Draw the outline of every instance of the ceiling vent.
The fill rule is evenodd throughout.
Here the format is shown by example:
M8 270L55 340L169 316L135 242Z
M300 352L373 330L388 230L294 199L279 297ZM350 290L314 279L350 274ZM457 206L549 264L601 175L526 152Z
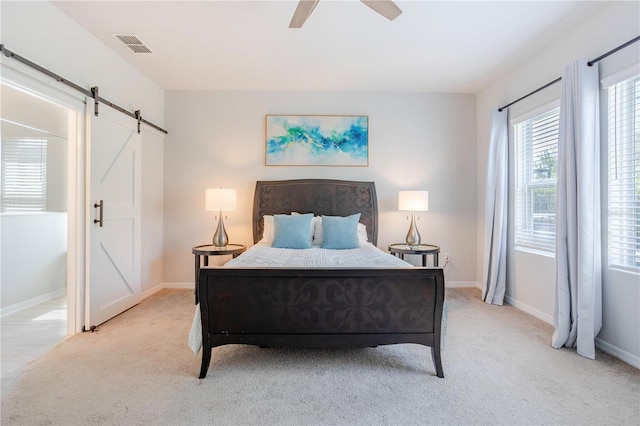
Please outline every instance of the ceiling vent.
M152 54L153 52L134 34L114 34L112 35L127 47L135 54Z

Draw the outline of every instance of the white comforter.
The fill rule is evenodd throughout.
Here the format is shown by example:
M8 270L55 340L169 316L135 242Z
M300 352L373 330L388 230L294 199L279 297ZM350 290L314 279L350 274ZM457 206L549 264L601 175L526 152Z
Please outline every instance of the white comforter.
M308 249L290 249L274 248L266 244L258 243L236 258L226 263L224 267L274 267L339 268L362 267L372 268L411 267L409 263L379 249L370 243L366 243L357 249L337 250L331 250L315 247ZM189 336L189 345L196 356L202 347L202 332L199 306L197 306Z
M377 267L411 267L412 265L388 253L384 252L370 243L366 243L357 249L337 250L331 250L315 247L308 249L292 249L274 248L269 245L258 243L240 256L226 263L225 267L304 267L311 268L318 267L322 268Z

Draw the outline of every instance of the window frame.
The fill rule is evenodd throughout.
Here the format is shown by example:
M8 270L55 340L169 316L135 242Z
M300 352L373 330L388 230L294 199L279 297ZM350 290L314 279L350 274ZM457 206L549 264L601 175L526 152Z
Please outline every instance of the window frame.
M512 192L513 200L512 204L514 225L513 238L513 245L515 250L529 252L550 257L555 257L555 244L556 238L555 225L552 235L547 234L547 238L536 238L533 234L533 203L532 198L534 189L554 186L557 194L557 176L551 181L546 180L540 181L526 180L527 190L520 189L522 184L519 180L519 154L517 126L531 120L557 110L558 118L558 131L559 129L559 117L560 99L551 102L530 110L509 120L509 132L513 150L512 159L513 163L512 182ZM523 220L530 225L527 230L520 229L519 202L520 192L527 194L525 198L526 207ZM533 155L525 155L526 169L533 175ZM556 143L556 168L557 166L557 141Z
M606 204L602 207L606 215L606 223L602 224L606 231L606 239L603 243L603 251L606 251L606 265L608 269L618 270L634 274L640 274L640 259L635 258L633 254L617 255L612 253L625 249L617 244L612 248L614 238L616 243L620 243L620 232L613 237L612 228L620 223L612 224L612 203L612 185L611 157L612 151L611 138L612 134L611 127L612 112L610 106L610 90L618 85L627 83L631 80L636 80L636 85L640 85L640 66L637 65L601 81L606 101L603 120L606 124L606 130L603 134L605 145L603 164L605 169L605 180L602 185L606 190ZM636 97L635 104L628 105L636 108L631 116L627 110L622 114L627 117L633 117L631 123L626 123L632 133L634 125L638 128L640 117L640 89L636 89ZM640 172L636 171L625 177L630 180L633 187L632 191L638 194L640 187L638 180L640 176ZM634 134L636 139L632 138L620 142L630 145L623 148L632 151L638 148L640 132ZM614 201L619 205L629 201L633 202L634 198L619 197ZM621 258L631 256L631 262L620 261ZM640 224L640 219L632 219L630 227L633 223ZM638 247L635 252L640 251L640 240L637 240ZM617 125L613 135L617 136L618 127ZM618 184L619 188L624 188L624 183ZM614 149L618 150L620 146L616 144ZM633 166L625 165L629 169L633 169ZM613 120L618 116L616 111ZM629 225L624 223L623 228ZM637 162L635 168L639 167ZM626 129L619 133L624 133ZM628 174L630 170L625 170Z

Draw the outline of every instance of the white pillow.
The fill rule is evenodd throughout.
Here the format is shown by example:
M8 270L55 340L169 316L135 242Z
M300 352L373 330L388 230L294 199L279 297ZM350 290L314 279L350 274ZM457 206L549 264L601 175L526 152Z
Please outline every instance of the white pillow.
M312 244L317 246L321 246L323 241L322 220L321 216L317 216L313 218L313 237ZM367 230L365 225L361 223L358 223L357 228L357 234L360 246L361 246L368 241L367 236Z
M358 237L360 245L362 245L368 241L367 234L367 230L365 225L361 223L358 223L357 232Z
M263 220L264 224L263 235L261 242L271 245L273 241L274 235L274 215L264 215Z

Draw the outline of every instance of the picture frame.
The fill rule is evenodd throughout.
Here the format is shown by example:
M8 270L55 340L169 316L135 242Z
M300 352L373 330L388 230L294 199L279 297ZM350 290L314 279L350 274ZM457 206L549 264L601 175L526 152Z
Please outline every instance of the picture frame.
M344 166L367 167L369 155L369 121L368 116L360 115L265 115L265 166Z

